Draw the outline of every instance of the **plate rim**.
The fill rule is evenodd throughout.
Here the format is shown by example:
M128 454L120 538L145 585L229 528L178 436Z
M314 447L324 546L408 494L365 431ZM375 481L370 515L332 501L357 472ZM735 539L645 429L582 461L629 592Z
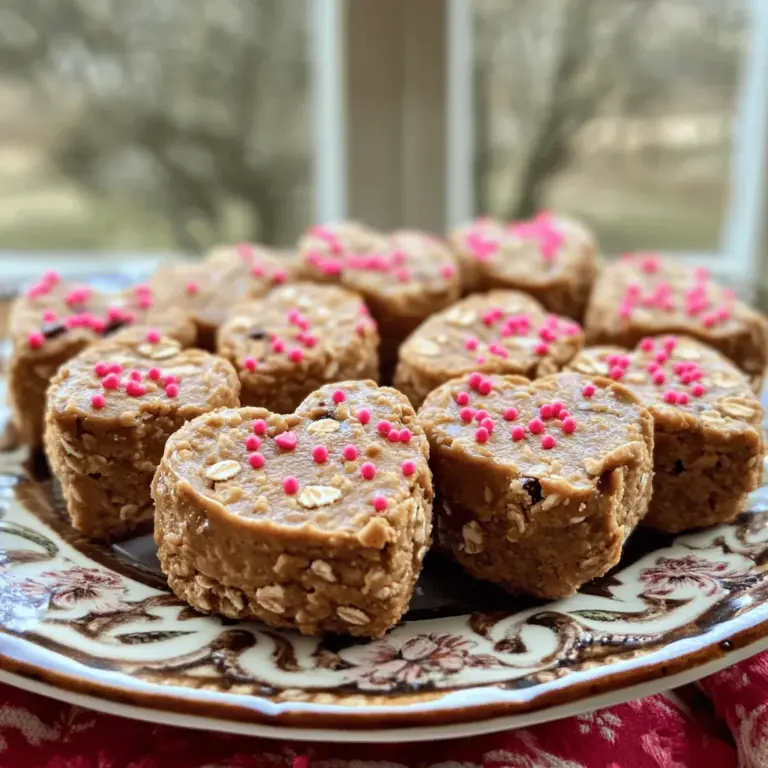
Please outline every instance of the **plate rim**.
M495 732L554 720L660 692L695 681L768 649L768 617L670 658L611 673L609 664L602 675L545 691L526 701L500 701L415 711L407 706L390 711L369 711L364 705L343 713L328 707L325 711L294 709L276 713L266 712L260 697L237 694L238 702L194 697L194 690L171 685L167 691L158 683L143 683L144 691L80 677L20 658L32 650L37 654L54 653L22 637L0 630L0 681L57 699L120 716L175 725L270 738L302 738L322 741L341 740L352 742L427 740L450 729L453 737ZM692 642L690 638L677 641L665 648ZM17 647L17 654L7 652L8 645ZM731 621L746 620L750 612Z

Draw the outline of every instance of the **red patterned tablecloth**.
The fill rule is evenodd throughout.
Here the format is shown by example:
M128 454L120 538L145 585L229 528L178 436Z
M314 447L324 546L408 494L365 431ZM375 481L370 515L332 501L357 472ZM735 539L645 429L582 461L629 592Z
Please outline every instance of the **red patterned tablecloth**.
M488 736L414 744L327 744L259 739L150 724L101 714L0 685L0 768L200 768L204 766L234 768L394 768L401 766L469 768L476 766L510 766L516 768L739 768L768 768L768 651L673 694L660 695L552 723Z

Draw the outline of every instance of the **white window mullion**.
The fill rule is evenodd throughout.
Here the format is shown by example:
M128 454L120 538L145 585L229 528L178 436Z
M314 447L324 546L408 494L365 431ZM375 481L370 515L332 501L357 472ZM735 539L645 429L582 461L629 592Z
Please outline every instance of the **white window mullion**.
M345 0L311 0L312 75L314 140L314 219L320 222L337 221L346 218L348 208L347 187L345 76L344 15Z

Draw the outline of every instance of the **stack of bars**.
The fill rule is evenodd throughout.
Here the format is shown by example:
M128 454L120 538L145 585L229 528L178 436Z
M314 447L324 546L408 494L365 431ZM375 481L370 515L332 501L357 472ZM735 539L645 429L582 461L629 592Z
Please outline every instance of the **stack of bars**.
M331 632L377 638L397 623L407 609L426 554L433 543L472 576L498 584L511 593L550 598L566 597L619 562L625 542L638 525L672 533L728 522L744 510L748 494L761 484L764 444L759 394L768 357L768 325L762 316L712 280L706 270L650 254L629 255L603 266L593 234L574 219L543 212L525 223L480 219L441 238L413 230L385 233L355 222L310 227L290 254L251 244L217 248L200 262L164 264L149 282L112 296L47 273L16 300L10 316L9 398L20 437L35 450L42 447L62 490L73 527L94 538L113 541L153 527L159 559L172 590L196 609L316 634Z

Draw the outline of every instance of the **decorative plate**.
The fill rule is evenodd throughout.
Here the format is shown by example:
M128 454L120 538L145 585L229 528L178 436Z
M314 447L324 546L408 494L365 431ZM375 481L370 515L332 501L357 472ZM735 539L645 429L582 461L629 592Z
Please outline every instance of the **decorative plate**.
M413 740L494 731L551 719L646 695L691 681L768 647L768 487L752 495L749 511L732 524L672 539L639 531L631 538L620 566L573 597L550 603L517 600L467 577L455 567L431 554L406 619L383 639L366 643L336 636L316 640L258 625L199 615L171 595L158 568L151 536L142 536L109 548L84 539L67 525L59 494L40 456L33 460L19 450L0 454L0 680L97 709L149 720L258 735L337 740Z

